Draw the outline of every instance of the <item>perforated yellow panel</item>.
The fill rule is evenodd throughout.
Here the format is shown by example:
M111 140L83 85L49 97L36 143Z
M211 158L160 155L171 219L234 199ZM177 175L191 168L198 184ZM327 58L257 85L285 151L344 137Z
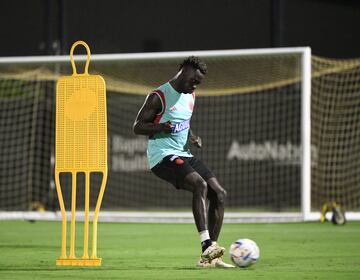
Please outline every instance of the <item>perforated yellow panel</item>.
M86 67L85 74L77 74L76 69L72 76L61 77L58 81L57 86L56 104L57 104L56 114L57 118L56 127L56 169L60 171L70 171L74 170L93 171L103 171L107 166L107 139L106 110L105 83L102 77L98 75L89 75Z
M107 179L107 128L106 105L106 91L104 79L98 75L89 75L88 70L90 59L90 50L87 44L81 40L73 44L70 53L70 58L74 75L61 77L58 81L56 96L56 146L55 169L55 180L62 219L62 230L61 255L56 264L69 266L101 266L101 259L97 257L97 222ZM85 172L84 239L83 257L79 258L75 256L75 226L77 193L76 176L77 172ZM103 177L95 208L92 226L93 231L92 238L92 253L90 258L88 253L89 233L90 178L90 172L103 172ZM60 172L71 172L72 176L71 221L69 256L67 253L66 244L67 225L66 212L60 182ZM87 51L87 59L84 74L77 74L73 54L76 45L83 45Z

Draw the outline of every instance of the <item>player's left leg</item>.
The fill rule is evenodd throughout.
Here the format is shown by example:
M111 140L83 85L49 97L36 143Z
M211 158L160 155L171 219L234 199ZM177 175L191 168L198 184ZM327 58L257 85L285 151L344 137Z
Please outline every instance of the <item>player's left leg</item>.
M216 251L221 253L215 258L210 260L202 257L201 256L197 264L198 267L212 267L231 268L235 266L225 263L221 258L226 249L217 244L218 237L222 226L224 214L224 203L226 192L222 187L217 180L215 176L212 172L206 165L196 158L192 158L189 163L201 176L205 180L208 187L207 198L209 201L207 220L208 231L210 238L212 242L211 248Z
M207 196L209 200L208 215L208 226L210 237L213 242L217 242L221 229L223 223L224 211L224 204L226 196L226 192L224 188L220 184L216 178L217 177L212 177L207 180L208 188L208 194Z
M191 166L206 182L208 191L207 192L207 199L209 200L208 219L208 228L210 237L213 242L217 241L222 226L224 214L224 203L226 195L226 190L222 187L213 173L204 163L197 158L193 157L189 162Z
M222 187L216 178L217 177L212 177L207 180L208 190L207 197L209 201L208 214L208 228L210 237L213 243L217 246L217 241L222 227L224 214L224 203L226 195L226 191ZM197 265L200 267L208 267L229 268L233 268L236 266L224 262L221 257L212 260L208 263L199 261Z

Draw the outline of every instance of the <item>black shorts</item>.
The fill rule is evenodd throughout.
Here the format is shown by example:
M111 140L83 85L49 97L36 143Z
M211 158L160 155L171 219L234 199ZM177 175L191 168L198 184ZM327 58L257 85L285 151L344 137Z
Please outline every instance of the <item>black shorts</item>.
M162 161L152 168L151 170L155 175L164 180L171 183L173 185L178 189L182 188L184 184L184 179L189 173L196 172L206 181L211 178L215 176L209 168L199 160L194 157L182 157L174 155L170 155L165 157L164 157Z

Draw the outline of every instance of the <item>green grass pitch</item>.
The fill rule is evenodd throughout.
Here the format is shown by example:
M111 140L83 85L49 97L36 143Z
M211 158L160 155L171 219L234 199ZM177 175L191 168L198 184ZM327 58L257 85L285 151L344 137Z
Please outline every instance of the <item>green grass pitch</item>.
M255 265L246 269L202 269L194 267L200 253L199 239L194 224L139 224L117 223L99 223L98 246L98 254L103 260L103 265L99 267L55 267L55 260L60 256L60 222L38 222L32 223L21 221L0 221L0 279L6 280L11 279L88 279L219 279L223 280L236 279L360 279L360 222L349 222L344 226L335 226L330 223L258 224L224 224L219 243L228 248L231 242L243 237L251 238L258 243L261 253L260 261ZM81 255L82 241L82 224L77 225L77 255ZM225 260L230 261L226 251Z

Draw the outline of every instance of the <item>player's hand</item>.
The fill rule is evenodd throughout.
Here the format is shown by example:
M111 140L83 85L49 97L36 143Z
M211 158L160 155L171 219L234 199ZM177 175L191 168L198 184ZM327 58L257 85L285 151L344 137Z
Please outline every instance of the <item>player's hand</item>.
M193 135L189 136L189 141L190 143L198 148L201 148L202 146L202 141L200 137L198 136Z
M163 125L162 130L162 132L167 133L171 133L173 128L171 121L166 121L168 122L161 124Z

